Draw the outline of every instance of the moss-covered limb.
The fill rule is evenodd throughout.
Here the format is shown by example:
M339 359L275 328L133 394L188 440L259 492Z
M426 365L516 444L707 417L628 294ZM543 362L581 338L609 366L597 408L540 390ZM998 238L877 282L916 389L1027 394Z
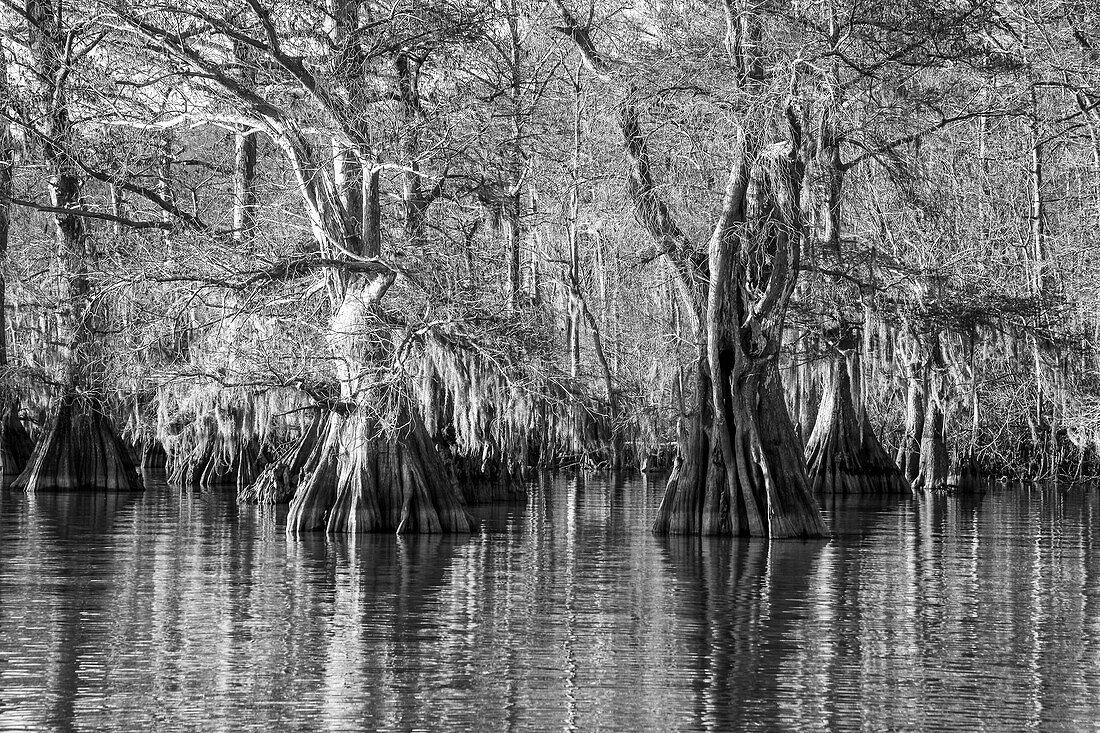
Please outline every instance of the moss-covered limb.
M601 467L611 464L614 412L603 395L591 395L572 380L553 373L546 365L523 361L509 354L491 355L472 341L433 328L417 334L417 357L406 362L414 377L412 387L429 432L449 456L459 476L481 484L503 480L519 490L516 480L532 465L552 466L571 463Z
M144 487L130 454L110 420L98 406L87 399L67 394L62 396L24 470L12 484L12 488L35 492L62 491L141 491Z
M168 480L175 485L203 488L233 486L239 491L256 481L273 457L268 446L285 442L289 437L308 428L307 410L311 410L310 396L297 389L283 388L258 391L244 388L226 388L214 383L202 382L162 389L158 394L155 439L162 444L167 454Z
M828 493L901 493L909 491L909 485L876 436L865 410L862 415L857 413L853 397L851 373L859 369L854 352L850 357L838 353L831 364L829 383L819 410L816 424L806 448L809 477L814 491Z
M232 485L239 489L252 483L266 464L267 458L262 442L255 433L245 429L242 416L246 409L230 408L227 413L229 424L222 424L216 415L207 414L186 424L183 431L166 440L168 480L174 485L190 488L212 488Z

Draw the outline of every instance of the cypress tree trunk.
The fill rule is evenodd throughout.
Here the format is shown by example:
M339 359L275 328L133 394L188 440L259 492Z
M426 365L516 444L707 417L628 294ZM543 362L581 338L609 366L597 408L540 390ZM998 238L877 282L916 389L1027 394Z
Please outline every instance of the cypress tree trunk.
M924 360L920 352L919 336L907 322L897 348L903 361L906 378L906 416L904 433L898 451L896 461L904 477L912 484L918 476L921 452L921 441L924 430L927 385Z
M8 486L24 469L34 449L34 444L19 418L18 401L0 396L0 489Z
M905 323L905 332L899 345L899 352L906 366L908 386L907 391L905 432L898 454L898 463L905 477L909 480L914 491L945 488L951 468L946 442L946 416L944 411L950 387L948 380L947 358L937 331L925 334L919 332L909 323Z
M61 356L61 394L31 459L13 486L32 492L58 490L141 490L143 486L129 454L107 415L91 372L94 315L86 266L95 253L81 216L57 213L54 217L61 273L67 288L61 295L70 305L59 314L63 344ZM73 131L61 71L68 34L61 26L61 16L46 0L28 0L27 9L31 55L38 67L36 97L43 120L42 146L49 174L50 199L54 208L79 210L81 206L81 183L73 155Z
M143 485L133 460L110 420L100 412L98 401L89 402L70 394L64 394L61 399L25 469L12 484L12 489L23 489L29 492L62 491L88 491L105 490L114 491L143 490Z
M171 484L191 489L213 489L234 486L238 491L242 491L256 480L266 463L260 442L252 437L242 438L237 434L220 434L216 427L209 427L196 444L192 444L186 452L172 454L169 459L168 479ZM211 417L204 418L213 422Z
M473 526L458 493L399 374L393 381L394 337L380 302L396 278L396 271L378 259L356 259L343 274L328 337L341 389L341 403L328 419L318 454L309 458L313 470L301 480L289 509L287 532L322 530L330 532L467 532ZM441 194L445 175L428 191L421 189L419 170L420 144L418 130L421 114L418 87L420 62L404 49L397 49L394 60L397 77L397 96L402 114L401 144L407 168L403 181L406 245L417 250L426 244L426 209ZM323 253L336 241L353 254L361 252L377 258L380 239L375 215L364 218L361 236L327 181L314 182L304 173L311 168L306 145L287 145L300 177ZM375 177L368 197L376 208L379 188Z
M345 415L334 413L327 422L327 429L313 472L301 482L291 504L287 522L288 533L323 529L329 532L465 532L471 529L470 519L414 404L399 385L379 383L378 365L385 365L394 345L380 302L397 274L379 262L374 272L351 273L344 298L332 321L329 340L336 361Z
M254 237L254 229L257 223L257 200L255 190L256 171L258 152L257 143L259 134L255 131L242 128L235 132L234 137L233 214L234 240L241 243L250 243ZM234 59L238 67L238 76L240 83L248 89L254 89L256 82L256 71L252 54L245 45L235 41L233 47Z
M843 351L833 359L828 388L821 403L815 428L807 444L808 467L813 490L827 493L903 493L909 491L909 485L904 476L877 439L865 410L857 410L853 399L852 376L858 369L857 355L851 350L846 350L849 356L845 358Z
M797 129L792 127L792 140L784 150L765 154L744 144L729 177L721 216L709 242L707 264L709 278L705 294L706 310L698 314L696 333L705 335L697 344L696 388L697 410L680 449L680 458L654 523L656 533L727 534L780 538L824 536L827 532L810 488L801 445L785 403L778 364L786 308L795 284L800 253L801 217L798 196L802 181ZM623 124L632 163L631 188L637 210L649 216L650 231L681 234L669 220L667 209L654 199L646 149L639 135L636 113L628 106Z
M6 284L3 274L3 268L7 255L10 226L10 200L12 192L14 157L14 144L6 118L0 115L0 379L5 386L11 382L4 373L8 365L8 350ZM19 418L19 402L17 396L6 387L0 387L0 488L6 487L23 469L33 449L33 443ZM6 98L8 89L7 80L6 54L0 45L0 99Z
M629 166L628 190L636 216L654 242L653 257L663 256L672 266L697 348L695 409L681 440L678 459L653 526L655 533L706 533L782 537L822 536L827 533L809 485L801 448L782 395L778 361L786 310L797 278L803 229L799 198L804 175L802 129L795 108L785 110L790 136L785 142L765 148L762 140L770 135L770 122L748 114L740 131L740 146L728 180L720 216L704 256L675 221L655 182L632 88L622 107L619 121ZM761 90L765 69L761 55L763 30L756 11L726 3L727 46L739 82L750 95ZM599 75L610 74L612 67L597 51L588 27L580 24L562 0L555 1L564 34L572 39L586 65Z
M928 490L941 489L947 486L950 469L950 464L946 441L946 431L944 407L944 375L934 374L931 378L928 392L923 429L921 436L918 472L913 482L913 490Z

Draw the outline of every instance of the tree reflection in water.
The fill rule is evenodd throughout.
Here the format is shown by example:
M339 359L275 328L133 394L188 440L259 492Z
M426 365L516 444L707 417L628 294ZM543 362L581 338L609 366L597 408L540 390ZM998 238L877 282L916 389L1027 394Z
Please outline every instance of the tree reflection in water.
M836 497L823 506L834 533L831 541L767 543L716 538L655 538L647 532L662 490L659 482L545 477L523 502L478 507L479 533L405 538L374 536L286 538L279 513L236 506L230 497L155 488L140 496L3 496L0 517L0 728L72 729L471 729L826 730L842 728L1078 728L1100 717L1100 612L1097 583L1097 496L1090 491L1006 490L979 495L887 499Z

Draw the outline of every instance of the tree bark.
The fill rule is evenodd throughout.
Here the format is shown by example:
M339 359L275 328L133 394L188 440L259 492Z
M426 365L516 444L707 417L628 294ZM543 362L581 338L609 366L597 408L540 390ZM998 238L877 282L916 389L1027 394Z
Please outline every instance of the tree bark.
M667 255L675 258L685 304L694 309L698 352L694 417L682 443L676 466L653 526L656 533L693 534L728 534L779 538L823 536L827 533L807 478L802 450L783 398L778 362L786 307L794 287L800 251L801 219L798 203L802 172L794 139L783 153L762 156L743 141L729 177L721 215L711 237L706 261L690 257L685 238L655 191L636 111L628 100L621 120L631 167L630 192L639 218Z
M0 488L6 488L21 474L33 452L34 444L19 418L19 409L17 400L0 396Z
M7 118L4 114L0 114L0 372L7 367L8 357L7 285L4 272L9 244L11 200L13 189L14 157L14 143ZM10 93L8 84L6 54L2 44L0 44L0 99L6 99ZM6 113L6 109L0 109L0 113ZM5 397L1 394L0 401Z
M920 457L917 475L912 483L914 491L943 489L947 486L950 469L950 463L946 440L946 429L944 408L946 387L943 383L947 377L937 369L930 377L925 410L925 417L920 444Z
M251 503L267 505L286 504L293 499L301 482L315 470L322 456L322 448L328 427L329 415L321 410L316 409L305 431L260 472L256 480L239 491L237 500L241 503Z
M346 296L332 319L329 338L348 415L331 415L316 469L302 481L291 504L287 522L287 532L325 530L329 532L468 532L472 525L439 454L411 400L398 385L379 384L378 367L395 346L380 303L397 274L381 267L378 273L354 273L347 284Z
M255 184L257 160L257 132L242 127L234 133L234 149L235 159L233 183L234 187L233 228L235 241L242 243L252 242L257 221L257 200L255 190ZM255 88L256 72L251 55L243 44L234 42L234 55L238 68L238 74L241 84L250 89Z
M91 372L94 312L86 266L95 253L82 217L76 214L54 214L59 263L66 288L61 295L69 307L59 315L64 343L61 356L61 394L30 461L13 485L29 492L59 490L141 490L143 486L127 450L110 421ZM73 135L65 84L68 70L64 63L67 32L61 26L62 17L46 0L28 0L29 46L38 70L35 100L42 118L41 143L49 174L50 201L55 209L76 210L81 209L81 182L73 154Z
M8 328L6 290L6 282L4 276L8 248L10 227L10 200L12 193L14 161L14 143L6 117L0 116L0 379L4 386L0 386L0 488L4 488L22 472L33 449L33 444L19 417L19 397L9 386L12 381L5 375L8 365ZM0 99L7 98L8 91L6 57L4 49L0 44Z
M896 464L886 452L875 435L865 410L857 411L853 397L852 376L858 369L858 358L852 349L833 357L829 385L821 403L815 427L807 443L808 469L814 491L826 493L877 493L884 494L909 492L909 485Z
M922 436L924 431L927 384L924 360L922 356L919 336L909 323L905 323L898 344L898 351L904 363L906 383L906 414L904 433L897 453L896 462L904 477L912 484L919 472Z
M12 484L12 489L22 489L28 492L70 491L141 491L144 487L130 453L116 432L109 418L102 414L98 401L90 404L71 394L64 394L47 424L44 435L37 445L24 470Z

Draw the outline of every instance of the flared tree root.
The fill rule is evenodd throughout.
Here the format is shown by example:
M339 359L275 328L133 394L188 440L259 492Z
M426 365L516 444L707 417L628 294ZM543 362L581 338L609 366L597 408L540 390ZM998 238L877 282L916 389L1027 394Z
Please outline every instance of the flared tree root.
M397 427L383 427L361 407L346 416L334 414L330 416L315 468L303 479L291 504L286 524L289 533L325 530L329 533L359 533L378 532L417 533L469 532L473 524L435 446L416 411L403 402L397 413Z
M324 438L328 424L328 415L319 413L310 422L305 431L276 455L273 461L262 469L255 481L240 489L238 495L238 503L272 505L289 503L294 498L302 481L315 471L323 455Z
M845 358L839 357L834 360L830 382L820 405L816 422L806 448L808 473L814 492L850 494L880 494L909 493L910 487L894 460L888 455L875 434L866 412L857 413L852 394L852 382L849 371L851 367Z
M925 410L925 417L920 445L919 468L917 475L912 483L913 490L942 490L948 487L950 467L950 462L946 439L945 418L944 411L939 400L930 398Z
M195 455L181 460L177 458L169 462L169 481L172 485L198 489L214 489L226 487L236 487L238 491L255 481L266 463L262 447L258 441L246 440L237 445L225 445L211 446Z
M139 491L145 488L131 455L109 419L98 404L66 394L61 399L57 409L48 422L42 436L24 470L12 484L12 489L21 489L30 493L57 491Z
M691 534L769 537L774 539L826 537L828 533L809 485L801 447L782 396L779 373L774 364L761 365L763 374L748 377L737 391L723 384L723 409L717 416L710 408L697 416L681 441L680 452L652 529L658 534ZM700 372L698 388L706 394L712 390L708 379ZM704 421L711 421L710 430L704 430Z
M150 439L139 444L136 449L138 457L140 455L140 466L142 470L165 471L168 463L168 456L164 447L158 440Z

